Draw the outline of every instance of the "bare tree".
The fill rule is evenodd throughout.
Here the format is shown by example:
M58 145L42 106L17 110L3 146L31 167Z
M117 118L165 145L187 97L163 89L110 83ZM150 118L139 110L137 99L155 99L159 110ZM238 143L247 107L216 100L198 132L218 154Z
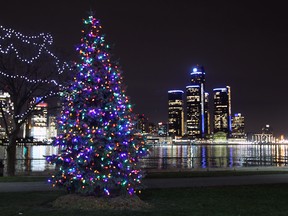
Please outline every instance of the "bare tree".
M29 37L22 34L11 29L6 29L0 25L0 91L6 92L10 95L11 103L8 104L4 101L0 101L0 111L2 118L3 125L8 142L7 153L7 175L11 176L15 175L16 149L17 141L21 127L32 114L35 107L40 103L54 97L57 97L65 79L67 79L67 71L71 70L68 64L64 62L63 63L50 51L53 40L51 35L42 33L37 36L33 36Z

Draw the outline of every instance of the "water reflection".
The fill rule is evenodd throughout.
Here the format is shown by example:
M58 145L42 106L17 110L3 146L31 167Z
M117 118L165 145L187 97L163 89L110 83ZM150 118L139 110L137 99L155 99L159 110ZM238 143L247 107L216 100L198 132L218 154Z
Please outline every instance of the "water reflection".
M19 173L24 173L28 174L31 172L40 172L45 171L52 170L56 167L47 163L44 156L46 155L57 154L58 150L59 149L52 146L46 145L38 145L20 145L22 146L17 146L16 153L16 174ZM4 159L4 172L6 172L6 167L7 169L6 163L7 155L6 150L6 146L0 146L0 159Z
M152 146L149 157L142 159L142 166L146 168L166 169L169 168L205 168L228 167L261 166L286 166L287 162L287 145L278 144L252 145L233 145L204 144L200 145L158 145Z
M251 145L233 145L204 144L200 145L156 145L152 146L148 157L141 159L141 168L167 169L171 168L186 169L198 168L235 167L258 166L286 166L288 158L288 145L279 144ZM27 173L41 171L47 171L55 169L54 165L49 165L45 160L44 156L46 155L57 154L58 148L47 145L43 146L26 146L22 145L17 147L17 162L16 167L17 173ZM5 146L0 146L0 159L4 159L4 165L6 168L6 155Z

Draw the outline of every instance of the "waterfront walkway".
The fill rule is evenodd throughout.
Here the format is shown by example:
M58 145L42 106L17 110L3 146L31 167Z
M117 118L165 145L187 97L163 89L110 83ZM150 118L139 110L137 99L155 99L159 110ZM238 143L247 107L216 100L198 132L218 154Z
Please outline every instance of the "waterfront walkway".
M260 175L238 176L212 177L205 177L183 178L171 178L143 179L143 184L147 186L147 188L161 188L198 187L221 186L245 185L262 184L271 184L288 183L288 174L268 174L266 175ZM47 191L58 190L51 187L51 185L46 182L4 182L0 184L0 192L8 192L31 191Z
M214 177L205 177L183 178L178 178L156 179L144 179L144 184L149 188L168 188L191 187L197 187L220 186L246 185L265 184L271 184L288 183L288 174L272 174L270 175L258 175L240 176L236 176Z

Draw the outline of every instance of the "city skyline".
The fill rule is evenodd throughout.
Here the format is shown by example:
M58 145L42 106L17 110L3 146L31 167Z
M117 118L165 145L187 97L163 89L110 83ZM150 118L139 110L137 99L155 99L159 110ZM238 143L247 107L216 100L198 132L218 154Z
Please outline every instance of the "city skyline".
M245 117L245 132L260 132L262 127L268 123L273 129L276 135L283 134L287 136L288 130L288 105L285 99L285 75L288 68L288 64L286 51L288 44L286 40L288 33L285 27L288 20L283 3L273 4L243 1L239 2L209 1L192 1L186 2L166 1L149 2L145 1L88 1L84 3L80 1L53 1L42 2L32 0L23 2L5 2L1 4L0 15L0 25L20 31L28 36L42 32L48 32L53 35L56 49L69 58L75 58L76 53L75 46L80 43L82 20L90 9L95 10L96 17L101 20L104 31L107 35L107 42L114 47L112 52L119 62L123 69L124 81L127 86L127 93L133 103L135 112L144 114L153 122L167 121L168 117L167 91L173 89L185 90L185 86L189 85L189 76L192 69L196 64L204 65L206 73L206 91L212 96L213 88L227 86L231 86L232 113L242 113Z

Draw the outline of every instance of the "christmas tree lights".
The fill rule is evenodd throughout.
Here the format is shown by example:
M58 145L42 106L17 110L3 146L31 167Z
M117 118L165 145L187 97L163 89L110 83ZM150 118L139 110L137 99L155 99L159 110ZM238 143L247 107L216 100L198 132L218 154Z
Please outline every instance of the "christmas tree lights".
M105 41L100 22L92 16L87 19L83 20L84 25L83 36L80 44L76 49L79 53L80 61L77 65L77 74L69 86L62 95L63 101L63 107L61 115L59 119L59 126L62 133L57 136L52 145L59 146L62 152L57 155L47 156L47 160L51 163L56 164L59 169L49 180L54 186L63 187L72 192L89 195L106 196L111 196L118 195L122 193L132 195L141 189L142 172L139 168L139 159L147 154L144 138L135 130L134 123L134 117L130 100L126 95L126 90L123 83L122 72L119 66L111 59L110 48Z

